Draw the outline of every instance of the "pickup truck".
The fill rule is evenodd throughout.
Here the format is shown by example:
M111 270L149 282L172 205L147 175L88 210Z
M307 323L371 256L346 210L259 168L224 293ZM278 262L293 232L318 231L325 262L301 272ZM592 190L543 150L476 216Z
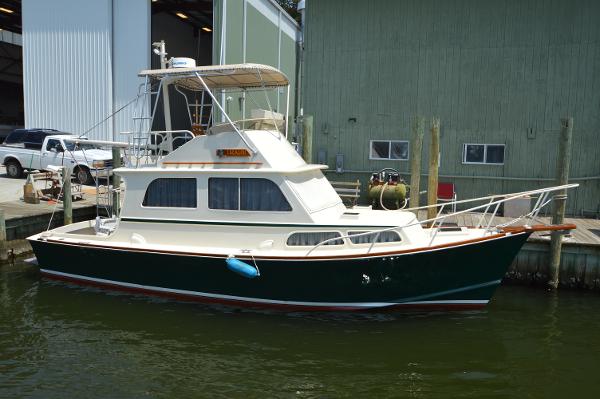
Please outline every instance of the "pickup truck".
M69 167L78 181L83 184L94 184L94 177L106 175L105 168L112 166L112 152L100 149L94 145L65 141L66 138L78 138L72 134L49 129L18 129L10 133L0 148L0 161L6 168L7 175L12 178L18 178L22 176L24 170L46 170L49 165Z

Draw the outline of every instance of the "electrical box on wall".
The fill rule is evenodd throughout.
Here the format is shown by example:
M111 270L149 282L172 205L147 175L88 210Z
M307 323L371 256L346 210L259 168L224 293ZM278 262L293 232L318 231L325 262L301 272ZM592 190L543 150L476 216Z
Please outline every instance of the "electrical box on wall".
M318 164L326 165L327 163L327 151L323 149L319 149L318 152L317 156L317 160Z
M343 173L344 171L344 155L342 154L336 154L336 173Z
M530 139L535 139L536 137L536 133L534 129L532 128L527 128L527 138Z

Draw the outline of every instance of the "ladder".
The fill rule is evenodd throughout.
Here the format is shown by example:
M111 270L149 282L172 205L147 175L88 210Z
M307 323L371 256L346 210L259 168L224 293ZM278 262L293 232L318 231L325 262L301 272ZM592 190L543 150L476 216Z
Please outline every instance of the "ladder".
M195 135L206 134L206 132L212 123L213 113L213 109L212 102L206 101L208 100L205 96L205 92L202 90L201 95L200 104L197 98L193 104L189 104L190 114L193 115L193 119L191 121L192 131Z
M135 166L139 166L140 161L145 157L150 157L152 154L152 143L150 137L156 104L152 108L150 101L153 95L157 95L156 102L160 91L160 87L155 91L153 91L148 76L145 77L145 82L139 85L136 99L134 105L133 118L133 129L132 134L128 140L130 147L131 156L135 159Z

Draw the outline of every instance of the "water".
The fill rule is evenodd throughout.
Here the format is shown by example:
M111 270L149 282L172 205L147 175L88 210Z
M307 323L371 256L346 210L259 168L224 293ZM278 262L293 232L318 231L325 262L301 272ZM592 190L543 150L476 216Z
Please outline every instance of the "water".
M242 310L163 300L80 287L41 279L34 269L20 263L13 266L0 266L0 397L69 398L280 398L396 397L419 398L527 398L600 397L600 294L562 291L557 295L532 288L502 287L486 310L462 312L358 314L280 313Z

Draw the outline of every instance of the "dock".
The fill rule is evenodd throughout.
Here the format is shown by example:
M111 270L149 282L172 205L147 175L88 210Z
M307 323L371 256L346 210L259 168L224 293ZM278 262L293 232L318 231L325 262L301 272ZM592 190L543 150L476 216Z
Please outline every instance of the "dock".
M0 192L0 209L4 212L6 248L11 257L31 252L31 247L25 239L29 236L50 229L62 226L64 218L62 203L54 201L42 201L38 204L30 204L23 201L23 191L24 179L12 179L2 176L3 166L0 170L0 184L2 188ZM85 220L94 219L97 213L95 187L83 187L83 199L72 202L73 218L75 222Z

